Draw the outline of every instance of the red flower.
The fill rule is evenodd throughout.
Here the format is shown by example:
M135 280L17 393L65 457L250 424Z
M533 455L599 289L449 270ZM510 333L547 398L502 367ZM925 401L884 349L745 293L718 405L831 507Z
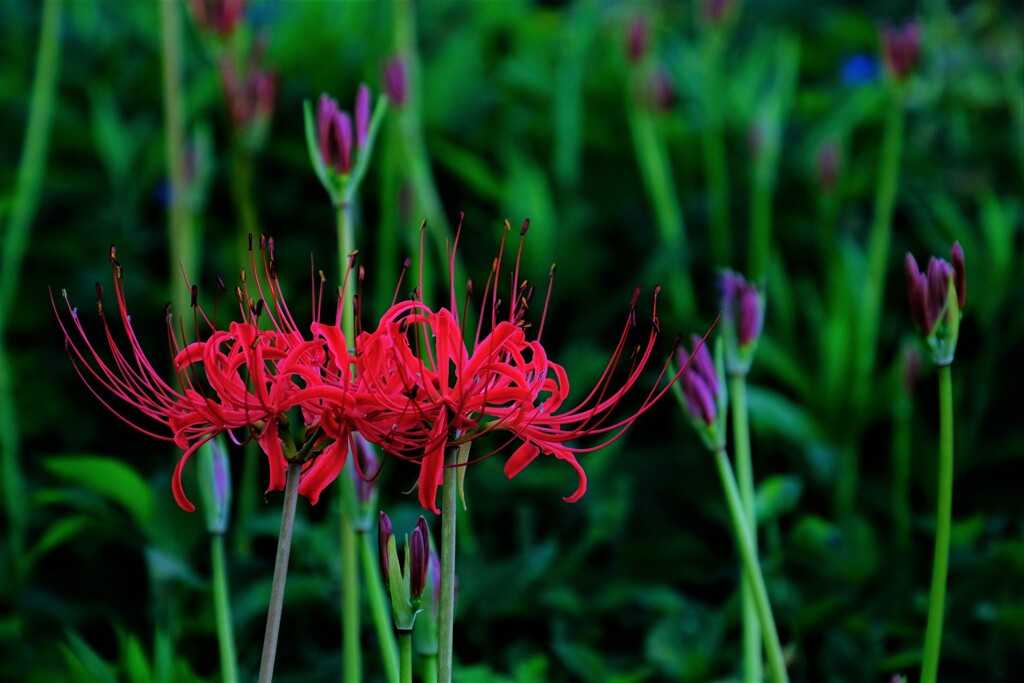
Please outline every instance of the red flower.
M75 308L66 303L74 326L66 325L54 301L54 309L65 336L67 349L78 373L103 405L144 434L173 442L184 451L175 471L172 488L178 505L189 512L195 508L183 492L180 475L187 460L203 444L224 431L238 441L237 431L257 440L271 463L269 491L283 489L287 459L309 462L298 489L314 504L323 488L339 474L348 450L351 370L347 348L338 327L312 322L313 339L304 339L291 316L275 278L272 240L260 240L264 255L261 279L253 255L253 276L259 298L251 300L243 271L242 286L235 288L243 320L231 322L225 331L197 303L197 287L192 285L197 337L201 321L212 330L207 338L180 346L169 309L167 313L168 337L171 346L176 387L165 381L145 355L128 316L120 264L112 247L111 258L117 302L130 353L121 352L104 310L99 284L97 304L113 363L108 363L88 339ZM131 406L156 425L151 429L115 410L104 394L109 394ZM297 407L305 424L304 442L296 446L292 439L287 413ZM270 329L260 325L261 316L266 316Z
M542 452L569 463L577 473L580 483L567 502L578 500L586 490L586 475L575 455L599 449L615 440L668 389L660 384L668 366L667 360L657 381L635 413L613 422L609 416L638 380L652 354L658 332L657 317L652 317L651 331L633 354L631 368L619 387L612 387L614 372L626 349L636 318L634 306L640 293L637 289L620 340L596 387L575 407L562 410L569 393L569 377L562 366L550 360L540 340L545 314L541 318L536 340L527 340L525 316L533 291L519 276L519 256L512 273L513 294L507 315L499 316L498 283L505 239L485 287L478 326L470 343L457 307L455 292L451 287L449 306L435 311L419 301L397 303L385 314L376 330L360 339L357 367L360 383L357 413L371 419L372 425L358 424L360 432L389 452L420 463L419 498L423 507L436 511L436 491L442 479L445 449L464 444L488 432L503 430L523 442L506 463L505 472L511 479ZM597 437L602 442L587 447L568 444L584 437ZM455 247L449 256L449 280L453 280ZM482 338L483 322L490 316L490 333Z

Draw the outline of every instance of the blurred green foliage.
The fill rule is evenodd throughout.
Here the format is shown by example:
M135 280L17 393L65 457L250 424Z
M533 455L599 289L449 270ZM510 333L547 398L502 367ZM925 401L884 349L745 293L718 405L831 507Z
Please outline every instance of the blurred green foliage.
M641 105L627 86L626 31L636 15L648 21L651 58L668 74L676 98L655 117L686 223L688 275L696 289L696 311L681 317L666 286L660 320L666 356L675 332L705 331L717 314L716 265L744 268L761 123L779 128L765 335L751 374L750 404L765 574L794 681L879 681L917 669L925 618L933 536L937 405L934 373L926 367L905 387L901 350L913 332L902 287L902 253L946 256L953 239L962 242L967 262L967 306L955 365L956 459L953 542L941 680L1013 680L1024 673L1024 429L1015 395L1023 380L1024 70L1020 9L992 1L901 6L746 2L723 52L720 88L709 91L698 2L422 2L416 4L426 146L447 216L467 212L461 251L467 274L483 282L504 220L531 219L523 267L538 284L559 263L544 340L581 388L600 376L637 283L669 282L680 263L661 247L630 136L628 113ZM27 490L28 547L18 558L4 545L0 576L0 680L215 681L218 671L203 519L176 509L168 485L176 451L131 431L93 399L66 360L45 288L66 288L92 335L102 333L90 310L94 281L108 281L108 245L117 244L134 323L154 363L165 362L164 305L181 278L166 265L166 177L157 3L81 0L65 3L57 103L40 204L6 334ZM572 471L543 459L508 483L497 456L469 468L460 542L456 652L458 681L734 681L739 669L738 566L713 465L672 400L664 400L616 444L584 458L590 490L575 506L560 501L574 486ZM308 314L309 254L329 273L336 273L333 214L307 162L301 104L325 91L348 103L362 80L379 93L384 62L397 51L391 2L253 1L246 28L266 43L264 62L279 74L278 100L266 145L253 161L260 224L277 238L279 274L299 320ZM860 301L886 97L877 59L879 24L909 19L915 9L923 31L922 60L908 86L904 148L875 370L863 415L850 407L854 325ZM279 681L339 680L337 489L329 489L317 507L300 504L277 668ZM203 264L193 276L205 298L219 272L229 282L246 257L231 189L231 134L216 70L194 25L185 22L186 124L210 175L197 185ZM387 120L358 205L357 238L370 302L390 301L400 260L416 253L421 217L410 202L401 131ZM39 29L38 3L0 0L0 227L9 213ZM257 670L281 494L269 494L252 521L253 552L230 557L232 597L243 679ZM728 264L712 262L708 186L701 150L709 97L717 104L727 156L732 238ZM390 461L380 480L382 505L402 529L415 517L414 468ZM896 534L894 442L902 428L909 444L908 536ZM860 452L855 515L841 519L833 501L843 449ZM771 69L799 54L794 92L779 93ZM831 145L839 162L834 183L821 177L821 151ZM383 234L397 236L396 262L377 264ZM370 681L381 671L369 629L365 658ZM190 466L185 487L197 490Z

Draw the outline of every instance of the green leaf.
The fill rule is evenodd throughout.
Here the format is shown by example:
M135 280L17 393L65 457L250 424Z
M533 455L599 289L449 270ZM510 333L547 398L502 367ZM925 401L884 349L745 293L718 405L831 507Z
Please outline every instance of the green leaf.
M85 515L75 515L60 519L47 528L43 534L21 561L25 569L30 569L46 554L58 546L72 539L84 530L94 524L94 520Z
M779 517L795 509L802 495L803 483L801 479L793 475L775 475L767 478L758 486L755 497L756 514L758 522L762 523Z
M155 505L152 491L147 481L125 463L110 457L89 455L52 456L44 460L44 466L57 477L69 483L84 487L113 502L120 504L129 512L140 527L144 527L152 517Z
M121 633L120 636L123 666L126 678L134 683L144 683L154 680L149 662L144 649L136 636L132 634Z
M58 646L72 675L68 678L81 683L118 683L115 671L97 652L77 634L73 632L67 632L66 636L69 643L62 643Z

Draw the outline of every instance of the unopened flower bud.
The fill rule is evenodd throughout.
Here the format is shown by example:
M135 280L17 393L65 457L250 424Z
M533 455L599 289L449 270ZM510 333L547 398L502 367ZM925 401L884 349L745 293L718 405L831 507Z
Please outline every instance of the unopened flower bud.
M387 62L384 73L384 89L390 101L397 107L401 107L406 103L407 95L406 70L405 65L401 58L397 56Z
M959 243L955 243L951 251L951 264L943 259L930 257L926 272L922 272L912 254L908 253L905 258L905 270L909 305L912 319L917 325L929 348L934 362L940 366L952 362L956 347L962 310L965 304L966 288L964 255Z
M720 282L723 312L723 334L726 346L726 368L729 374L744 374L748 371L763 327L764 311L763 298L759 291L740 274L727 270L722 273Z
M411 598L415 601L419 601L425 588L428 570L429 552L429 532L425 518L421 515L410 537L409 542L409 556L406 561L409 568Z
M369 88L366 84L361 84L357 93L355 108L354 112L356 129L356 144L361 150L366 144L369 132L371 105L371 94Z
M385 512L381 511L379 515L378 526L378 548L380 565L385 587L390 591L390 565L388 549L389 542L393 535L393 530L391 522L389 518Z
M643 16L638 15L634 17L629 26L627 37L626 52L628 60L633 63L637 63L641 61L646 54L649 44L649 31L647 22Z
M881 30L882 48L882 55L888 71L896 80L902 80L909 76L918 62L921 42L920 29L916 22L910 21L902 27L883 26Z
M232 495L230 472L230 464L225 443L222 436L209 441L199 449L198 455L200 464L199 475L200 494L207 530L210 534L222 534L226 532L229 524L231 499Z
M682 392L683 406L691 423L697 430L705 444L711 451L725 446L726 393L721 367L721 353L720 342L716 350L717 362L713 359L707 345L701 337L693 334L692 341L694 351L691 356L682 346L677 353L677 360L680 366L686 366L679 379Z

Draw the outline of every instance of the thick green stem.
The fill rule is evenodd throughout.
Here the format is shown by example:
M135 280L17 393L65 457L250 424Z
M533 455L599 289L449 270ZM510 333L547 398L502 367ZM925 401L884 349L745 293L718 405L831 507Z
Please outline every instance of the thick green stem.
M732 405L734 446L740 499L746 523L751 532L751 546L756 560L758 556L757 525L755 503L755 492L749 430L749 419L746 394L746 377L740 373L729 377L729 395ZM745 574L741 586L741 597L743 624L744 681L761 681L763 676L762 663L761 632L752 583Z
M287 467L282 516L272 583L263 648L258 679L259 683L269 683L272 679L284 598L286 580L298 495L298 488L302 465L298 462L289 462Z
M771 680L775 683L788 683L788 676L775 622L772 613L766 587L754 547L751 530L747 522L733 470L724 449L720 449L715 452L716 462L726 497L745 574L750 581L761 626Z
M352 205L350 201L344 201L335 206L338 253L339 281L345 277L349 261L349 255L355 250L354 239L354 221ZM347 342L351 347L354 343L354 311L351 302L354 291L346 290L346 301L342 302L342 332ZM347 282L341 282L342 285L347 285Z
M870 390L877 384L871 380L875 363L882 306L889 258L893 212L897 192L903 142L904 117L902 92L898 89L893 92L886 114L874 208L874 217L868 245L868 261L857 337L855 363L855 376L851 386L854 420L862 420ZM848 519L853 514L859 479L859 451L852 442L844 451L837 483L837 513L840 520Z
M16 185L0 253L0 451L2 459L3 494L9 526L10 557L15 560L24 557L24 540L28 517L24 483L19 460L20 438L13 389L17 384L6 350L7 315L12 309L23 260L42 185L54 108L60 60L60 32L62 9L62 0L47 0L43 6L38 48L23 147L16 178Z
M953 417L951 369L949 364L938 367L940 424L938 489L937 502L936 535L932 579L920 683L932 683L936 681L940 657L949 556L953 485Z
M380 575L379 558L375 547L368 533L359 533L360 550L367 597L378 638L385 674L388 681L395 681L399 675L399 655L391 612Z
M408 631L400 631L398 634L398 640L400 655L400 683L412 683L413 678L412 673L412 630Z
M443 476L442 499L441 578L438 625L439 637L438 658L438 680L442 683L451 683L453 668L453 638L454 616L457 495L457 448L447 448L445 455L445 467Z
M654 114L644 109L644 105L632 102L629 107L629 123L643 181L654 211L660 239L665 258L673 265L668 271L672 289L672 301L677 301L676 308L681 317L685 317L695 309L693 288L689 275L686 235L684 217L675 189L675 185L666 147L658 132Z
M238 680L236 651L233 630L228 587L228 579L226 567L224 536L222 533L212 533L210 538L213 592L216 626L221 664L221 672L223 683L234 683Z

